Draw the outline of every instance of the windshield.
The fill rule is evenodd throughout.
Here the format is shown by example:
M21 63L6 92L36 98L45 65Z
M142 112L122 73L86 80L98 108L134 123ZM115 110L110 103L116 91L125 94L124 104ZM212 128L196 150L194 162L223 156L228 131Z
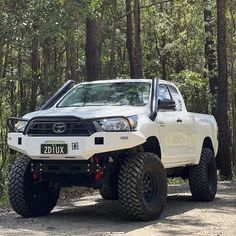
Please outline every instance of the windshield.
M73 89L58 103L57 107L74 107L95 106L120 106L125 105L140 106L144 106L148 104L150 91L151 83L145 82L115 82L111 83L105 83L85 84L81 84L77 86Z

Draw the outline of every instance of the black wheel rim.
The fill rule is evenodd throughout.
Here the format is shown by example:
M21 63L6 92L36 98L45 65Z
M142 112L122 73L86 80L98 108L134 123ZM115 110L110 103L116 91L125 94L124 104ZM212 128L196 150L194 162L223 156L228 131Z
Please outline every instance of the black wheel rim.
M143 176L143 198L146 203L151 204L157 201L159 192L158 187L158 178L154 171L147 171L149 172L145 172Z

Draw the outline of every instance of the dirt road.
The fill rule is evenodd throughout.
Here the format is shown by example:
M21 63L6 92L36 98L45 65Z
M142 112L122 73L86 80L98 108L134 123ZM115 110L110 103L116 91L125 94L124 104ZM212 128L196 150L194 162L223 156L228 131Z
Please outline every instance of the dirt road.
M0 210L0 235L7 235L11 236L20 235L34 235L38 236L53 235L82 235L86 236L105 235L112 235L116 236L121 235L137 236L168 235L225 235L232 236L236 235L236 182L223 182L219 184L219 189L215 201L209 203L201 202L193 202L189 193L188 186L170 186L168 198L166 207L160 219L152 222L130 222L123 214L117 201L106 201L101 199L99 195L94 195L71 201L58 206L49 216L33 219L25 219L19 216L10 210Z

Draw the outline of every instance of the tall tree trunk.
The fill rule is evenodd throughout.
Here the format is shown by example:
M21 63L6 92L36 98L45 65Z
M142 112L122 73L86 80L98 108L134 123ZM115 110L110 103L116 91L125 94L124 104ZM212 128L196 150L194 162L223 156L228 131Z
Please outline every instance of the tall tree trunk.
M67 77L66 75L67 80L73 80L77 81L78 76L77 73L77 50L75 37L74 32L69 31L68 33L68 37L66 43L66 65Z
M9 93L10 97L9 96L10 100L10 104L11 114L13 117L17 117L18 116L17 113L17 108L16 91L16 80L12 79L9 82L9 89L10 95ZM13 67L11 67L10 72L11 79L12 78L14 78L14 71Z
M231 63L231 70L232 88L232 122L232 158L234 170L235 175L236 173L236 82L234 68L234 64L233 60L235 60L235 58L232 54ZM233 52L232 50L231 53Z
M65 45L66 59L66 63L65 74L66 80L69 80L70 78L70 68L69 64L70 58L69 59L70 55L69 44L68 40L66 40Z
M221 175L226 179L231 179L232 177L231 167L230 148L230 140L228 118L228 91L227 68L227 63L226 40L226 0L217 0L217 44L218 66L218 83L219 87L218 87L217 110L217 119L219 127L219 149L217 159L217 163L220 170Z
M108 75L110 79L114 78L114 74L115 60L115 47L116 33L118 21L117 22L118 11L117 4L117 0L114 0L113 7L114 20L114 24L111 37L111 47L110 60L109 64Z
M135 35L134 40L135 44L135 48L134 52L135 62L136 78L141 78L143 77L142 58L142 52L141 33L141 25L140 6L140 0L134 0L134 29Z
M75 36L76 31L77 33L77 27L78 27L77 23L72 19L76 18L77 13L78 14L75 10L75 3L76 1L65 0L64 2L64 6L66 10L67 11L66 16L68 19L66 26L66 39L65 43L66 59L66 80L72 80L77 81L78 77L77 68L78 64L77 51L77 46Z
M73 36L71 40L70 49L70 65L71 79L75 81L77 81L78 77L77 72L77 46L74 34L73 35Z
M4 41L0 39L0 79L2 77L3 65L3 59L4 55L3 51L4 45Z
M232 92L231 90L232 96L232 158L234 170L235 175L236 173L236 80L235 76L236 76L235 70L236 50L236 40L234 36L236 31L236 21L235 17L236 11L236 7L234 3L235 2L231 0L230 3L230 8L231 26L232 29L230 33L230 59L231 68L230 72L232 85L231 83Z
M162 39L161 38L161 43L162 53L160 55L161 69L162 67L161 71L162 69L162 76L161 76L163 80L166 80L167 78L167 56L165 50L166 52L165 48L166 44L166 38L165 34L161 37Z
M53 55L53 59L52 72L53 70L55 74L55 72L58 73L58 49L56 45L54 45L53 48L53 53L52 51Z
M51 46L48 39L46 39L43 41L42 50L42 80L40 88L40 93L43 101L49 97L46 89L49 84L50 75L51 59Z
M35 35L32 41L32 45L31 62L32 77L31 88L31 92L30 107L30 111L34 111L36 109L37 101L37 94L39 83L40 77L39 68L40 70L40 66L39 47L39 42L38 37L39 36ZM38 28L37 18L35 21L33 28L34 32L36 32Z
M100 16L95 18L87 18L86 23L86 46L85 50L86 58L87 81L101 80L101 48L102 44L101 39L102 39L101 30L101 20Z
M204 17L205 37L205 58L206 62L205 65L207 73L206 74L209 80L211 94L213 95L216 93L217 89L217 74L216 76L217 70L216 55L214 41L213 39L214 35L212 13L211 11L212 7L212 1L208 0L204 0L204 5L205 3L204 10Z
M132 78L136 78L135 62L134 51L133 33L133 22L132 13L131 15L132 9L131 0L126 0L126 10L127 14L126 21L126 44L128 53L130 68L130 77Z
M6 45L4 58L4 62L2 68L2 78L5 78L6 76L8 66L9 60L9 49L10 51L9 47L10 47L8 40L6 43Z
M19 85L18 94L19 99L20 103L19 110L19 116L23 116L26 111L27 111L26 102L26 91L25 93L26 88L24 79L23 70L22 50L22 49L23 48L19 47L18 52L17 64L18 72Z

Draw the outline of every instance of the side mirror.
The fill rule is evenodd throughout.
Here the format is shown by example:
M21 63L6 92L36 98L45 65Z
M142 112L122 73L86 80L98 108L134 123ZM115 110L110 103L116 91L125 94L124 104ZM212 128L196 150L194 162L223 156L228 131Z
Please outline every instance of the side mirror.
M176 104L174 100L170 99L159 99L158 102L158 107L159 109L168 110L175 110L176 106Z

